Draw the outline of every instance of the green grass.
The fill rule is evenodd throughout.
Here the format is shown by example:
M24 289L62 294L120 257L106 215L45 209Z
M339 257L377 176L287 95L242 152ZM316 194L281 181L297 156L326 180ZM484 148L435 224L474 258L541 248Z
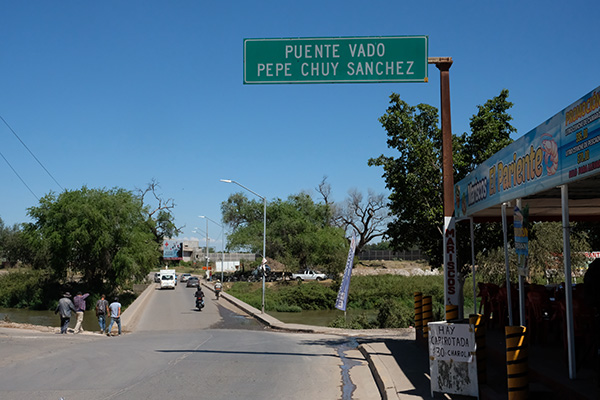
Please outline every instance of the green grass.
M414 292L432 296L434 320L444 319L444 297L443 276L418 276L381 275L377 276L352 276L347 308L357 310L378 310L377 322L364 317L358 317L348 322L342 320L334 321L334 326L361 327L365 328L380 327L407 327L414 324ZM340 283L316 282L287 282L270 285L265 291L265 310L270 311L284 311L319 310L333 309ZM262 285L258 283L236 282L226 292L259 309L262 302ZM465 284L465 314L469 313L473 306L472 284L467 280Z

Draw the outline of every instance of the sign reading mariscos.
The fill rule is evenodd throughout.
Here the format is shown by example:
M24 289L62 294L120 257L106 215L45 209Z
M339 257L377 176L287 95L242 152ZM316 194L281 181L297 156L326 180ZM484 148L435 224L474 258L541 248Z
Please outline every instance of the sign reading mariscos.
M338 83L395 82L428 82L428 36L400 36L396 37L299 38L261 39L244 39L244 84Z

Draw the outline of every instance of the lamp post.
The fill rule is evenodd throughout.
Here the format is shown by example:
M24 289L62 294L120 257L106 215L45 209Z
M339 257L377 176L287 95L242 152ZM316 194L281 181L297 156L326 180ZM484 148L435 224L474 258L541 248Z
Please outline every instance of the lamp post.
M209 246L208 225L208 219L206 222L206 268L207 272L209 275L209 281L212 281L212 274L209 269ZM204 216L197 216L200 218L204 218Z
M221 282L223 282L224 259L224 229L223 225L220 224L206 216L199 216L199 218L204 218L211 221L212 222L222 228L221 234L222 238L222 251L221 270Z
M200 228L195 227L193 231L191 232L199 234L203 234L203 233ZM198 247L199 249L199 245L198 243Z
M252 193L263 200L264 209L263 216L263 251L261 264L262 266L262 309L261 311L264 315L265 305L265 276L266 254L266 202L267 204L266 198L262 196L248 188L236 181L228 179L220 179L221 182L229 183L233 183L239 186Z

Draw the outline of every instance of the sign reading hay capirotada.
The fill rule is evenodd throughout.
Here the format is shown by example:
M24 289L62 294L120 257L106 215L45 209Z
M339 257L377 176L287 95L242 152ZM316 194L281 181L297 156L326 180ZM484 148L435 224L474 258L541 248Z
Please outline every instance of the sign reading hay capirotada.
M476 348L474 328L469 324L450 323L443 321L429 323L429 350L432 398L434 392L450 393L474 396L478 395L477 367L475 354Z
M244 84L323 83L407 82L428 82L428 36L406 36L388 37L379 37L300 38L258 39L244 39Z

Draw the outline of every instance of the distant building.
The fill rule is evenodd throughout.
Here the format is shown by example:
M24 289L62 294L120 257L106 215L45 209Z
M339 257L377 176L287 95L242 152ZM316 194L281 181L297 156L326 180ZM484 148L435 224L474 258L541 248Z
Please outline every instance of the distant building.
M235 272L240 266L242 261L247 261L251 262L261 258L260 256L252 253L232 253L208 252L209 261L214 267L214 271L221 271L222 267L224 272ZM168 239L166 240L182 243L182 261L187 262L195 262L201 265L206 265L206 248L199 245L199 240L190 240ZM224 264L220 264L222 260Z

